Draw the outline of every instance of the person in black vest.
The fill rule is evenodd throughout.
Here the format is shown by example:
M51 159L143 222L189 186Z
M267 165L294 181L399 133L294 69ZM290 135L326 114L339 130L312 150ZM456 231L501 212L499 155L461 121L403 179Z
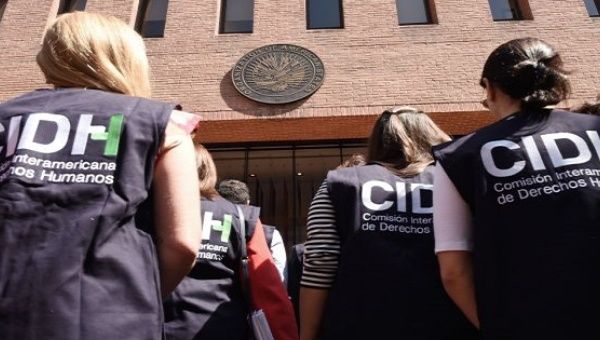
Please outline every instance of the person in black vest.
M269 247L275 265L280 275L282 282L284 281L287 258L284 242L280 233L275 226L267 225L263 224L263 227L267 244ZM235 204L246 205L250 205L250 194L249 189L246 183L233 179L228 179L220 182L218 186L218 191L221 196L227 200Z
M436 247L445 288L451 297L473 323L480 324L484 339L600 339L600 330L597 326L600 302L600 183L600 117L578 114L545 107L557 104L569 96L570 86L560 55L546 42L533 38L522 38L502 44L491 53L484 66L480 81L487 94L485 102L490 111L500 117L499 121L435 150L437 165L435 175L434 210Z
M192 267L200 239L199 194L189 186L196 182L193 145L187 129L198 122L191 115L174 111L172 105L150 100L149 72L143 41L127 24L115 18L88 13L78 12L60 16L46 32L37 61L46 79L55 88L34 91L0 105L0 299L0 338L5 340L50 339L70 340L83 339L162 339L161 286L163 295L173 289ZM137 227L134 216L148 196L152 184L156 201L154 234L158 237L158 257L151 236ZM169 120L175 115L183 127Z
M431 146L451 140L425 113L409 107L398 107L384 111L375 124L369 143L368 164L331 171L313 199L308 215L303 274L300 293L301 339L418 339L437 340L448 339L465 340L477 338L477 333L444 292L433 248L432 199L433 180Z
M250 240L258 226L260 209L249 205L237 205L221 197L215 188L217 179L217 170L210 154L202 145L196 145L199 185L201 195L203 227L202 241L194 268L164 303L166 339L173 340L208 339L247 340L250 334L247 317L249 312L249 306L240 281L241 269L241 242L248 242L248 254L254 253ZM276 339L295 340L285 335L297 332L294 324L293 331L282 331L278 320L288 318L287 323L294 323L292 308L269 254L269 259L262 258L260 262L272 269L258 280L252 280L251 284L254 289L265 284L272 286L274 293L263 297L274 303L279 303L279 310L285 311L276 317L267 310L265 312ZM245 235L241 235L241 217L238 211L238 207L243 211L245 227ZM268 255L268 247L262 235L262 244ZM260 301L253 295L255 304ZM256 263L256 259L251 256L251 261ZM287 303L282 307L281 302Z
M301 281L303 269L303 260L305 248L305 243L297 244L291 247L290 254L286 268L286 279L288 292L294 308L298 322L300 321L300 314L299 307L300 295ZM366 159L364 155L359 153L355 153L342 162L336 169L358 166L366 164Z

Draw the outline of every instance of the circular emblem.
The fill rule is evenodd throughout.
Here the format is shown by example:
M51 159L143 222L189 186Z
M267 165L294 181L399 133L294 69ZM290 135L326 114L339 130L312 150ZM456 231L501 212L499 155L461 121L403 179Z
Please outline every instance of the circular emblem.
M232 72L232 80L236 89L243 95L258 102L270 104L281 104L290 103L304 98L314 93L321 85L324 79L324 67L322 62L316 54L299 46L287 44L274 44L258 48L244 55L235 65Z

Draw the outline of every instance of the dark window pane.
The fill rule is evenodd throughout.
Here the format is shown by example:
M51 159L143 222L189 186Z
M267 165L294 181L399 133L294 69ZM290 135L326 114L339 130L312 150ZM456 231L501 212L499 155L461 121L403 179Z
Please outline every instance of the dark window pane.
M84 11L85 9L86 4L87 0L61 0L59 6L58 14L61 14L76 11Z
M341 0L307 0L307 6L308 14L307 16L309 29L330 28L342 28L342 13Z
M140 3L141 17L138 18L138 30L143 37L163 37L165 28L168 5L168 0L147 0Z
M0 0L0 21L1 21L7 4L7 0Z
M488 0L489 2L492 15L494 21L520 20L522 19L518 4L516 0Z
M596 0L584 0L585 5L590 16L600 16L600 1Z
M222 5L221 33L251 33L253 29L253 16L254 0L223 0Z
M428 4L428 0L396 0L397 9L398 21L400 25L411 24L418 24L431 23L430 18Z
M296 192L294 188L293 167L293 153L291 149L276 150L250 150L248 157L248 179L247 183L249 187L251 195L251 204L261 207L260 219L264 224L276 226L283 238L286 244L295 239L295 205L294 193Z

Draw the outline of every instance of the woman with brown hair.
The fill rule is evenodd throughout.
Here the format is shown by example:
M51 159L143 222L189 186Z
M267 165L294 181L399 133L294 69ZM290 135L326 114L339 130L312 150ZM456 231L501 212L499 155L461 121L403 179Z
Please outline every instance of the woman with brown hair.
M570 85L560 54L547 43L534 37L509 41L497 47L489 56L483 68L480 83L486 92L486 105L500 120L436 150L436 189L434 197L435 240L444 286L450 296L474 324L480 324L485 339L600 339L600 330L597 326L600 297L600 173L600 118L550 108L569 97Z
M375 124L369 142L367 165L338 169L330 172L315 196L309 210L304 268L300 297L301 339L425 339L429 340L452 339L461 340L476 339L477 333L443 291L436 260L433 252L432 195L433 183L431 146L451 140L425 113L409 107L396 107L383 112Z
M270 254L259 217L260 208L247 205L236 205L221 197L215 188L217 181L217 170L211 155L206 148L199 144L195 147L202 206L201 213L203 223L202 234L202 242L198 252L197 261L192 270L164 303L165 321L165 332L167 340L211 339L248 340L252 331L248 323L248 315L254 308L263 309L275 340L297 340L297 330L291 305ZM249 285L242 284L242 241L247 247L249 271Z
M0 156L0 339L31 339L162 339L161 293L167 295L193 266L200 240L199 197L196 189L195 164L189 127L198 122L193 116L174 110L176 106L151 100L148 63L142 38L125 23L115 18L89 13L77 12L59 16L46 32L37 61L51 89L38 90L0 104L0 123L3 141ZM145 205L154 224L141 224L136 216ZM147 202L152 188L154 200ZM151 235L157 237L156 250Z

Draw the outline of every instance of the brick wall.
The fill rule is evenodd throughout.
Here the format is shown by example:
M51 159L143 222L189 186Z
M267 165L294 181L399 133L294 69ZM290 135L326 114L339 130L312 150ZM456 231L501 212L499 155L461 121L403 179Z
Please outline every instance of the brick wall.
M185 109L202 115L207 120L281 119L338 116L360 116L378 114L383 108L396 104L414 105L430 113L478 112L483 92L477 84L482 65L489 52L500 43L513 38L528 36L540 37L555 45L562 53L568 68L572 70L573 98L567 105L594 98L600 90L600 52L600 18L589 18L582 0L529 0L534 20L514 22L493 22L487 0L435 0L438 25L397 26L395 0L344 0L344 29L324 30L306 30L305 0L255 0L254 29L253 34L218 34L219 0L170 0L165 37L158 39L146 39L153 73L154 94L158 98L182 103ZM269 43L290 43L300 45L317 53L324 62L326 73L324 84L312 97L300 102L279 106L271 106L253 102L238 94L231 83L229 71L239 58L251 50ZM59 0L9 0L4 17L0 23L0 101L45 84L34 60L44 28L55 12ZM113 14L133 24L138 0L87 0L87 10ZM453 134L461 129L467 116L456 115L446 126Z

